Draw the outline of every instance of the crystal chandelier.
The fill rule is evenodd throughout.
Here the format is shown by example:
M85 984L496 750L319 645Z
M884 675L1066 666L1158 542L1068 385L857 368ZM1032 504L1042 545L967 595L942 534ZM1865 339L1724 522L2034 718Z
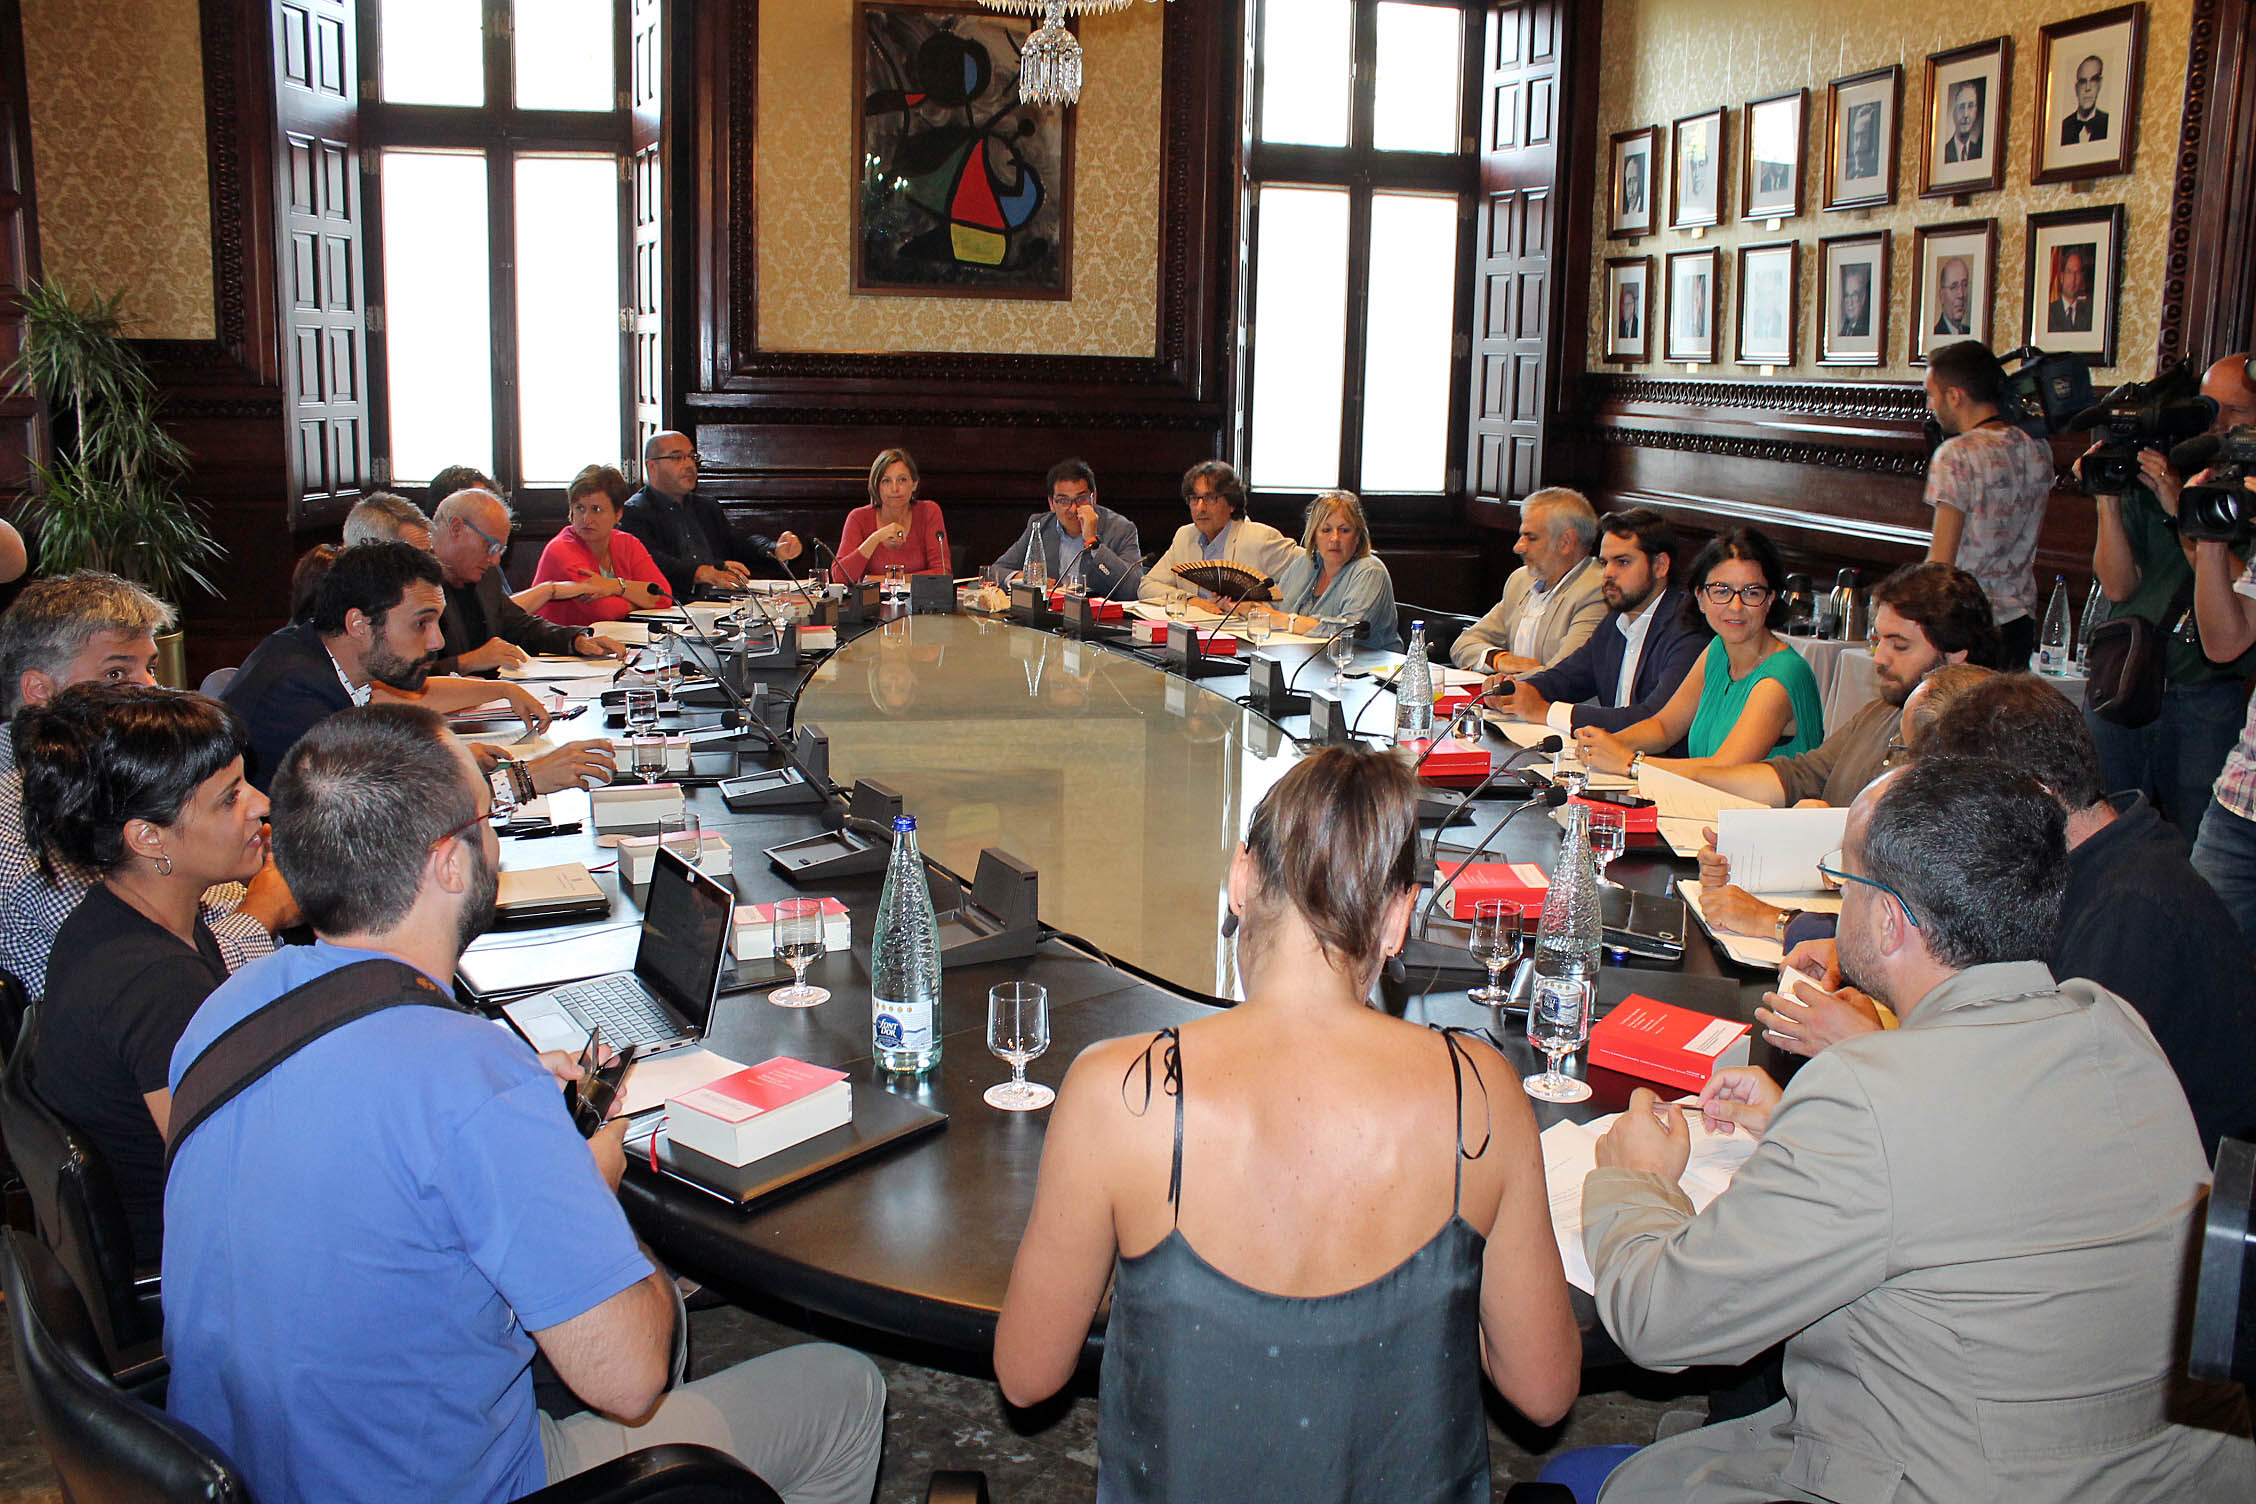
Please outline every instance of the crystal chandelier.
M1078 103L1082 82L1082 50L1073 33L1063 24L1068 16L1102 14L1126 8L1134 0L978 0L988 10L1042 17L1022 48L1019 93L1022 103L1037 105Z

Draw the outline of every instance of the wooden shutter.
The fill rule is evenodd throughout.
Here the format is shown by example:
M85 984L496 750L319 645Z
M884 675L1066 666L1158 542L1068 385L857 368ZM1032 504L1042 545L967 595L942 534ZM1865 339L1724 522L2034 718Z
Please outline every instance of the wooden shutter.
M1483 62L1481 154L1475 235L1473 339L1468 457L1468 487L1475 501L1507 502L1541 487L1544 468L1544 426L1557 373L1557 352L1549 348L1558 296L1554 259L1564 220L1558 183L1563 23L1561 0L1502 0L1490 7Z
M0 0L0 367L12 362L19 352L22 326L20 292L40 274L20 5L17 0ZM31 462L44 457L45 436L38 402L27 395L0 395L0 495L14 497L29 487Z
M276 116L280 140L277 155L284 381L289 440L290 515L293 529L335 519L367 487L369 451L362 197L357 125L359 90L354 0L272 0Z
M663 315L664 257L661 235L663 203L664 0L632 0L629 22L630 143L626 166L630 306L627 319L630 456L638 461L646 439L665 428Z

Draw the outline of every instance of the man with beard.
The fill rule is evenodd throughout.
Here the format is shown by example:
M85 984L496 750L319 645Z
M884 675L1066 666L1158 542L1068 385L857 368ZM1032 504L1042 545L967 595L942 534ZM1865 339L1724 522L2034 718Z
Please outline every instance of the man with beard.
M1683 1112L1641 1087L1599 1146L1582 1194L1583 1233L1602 1322L1630 1360L1650 1369L1744 1362L1783 1340L1784 1398L1763 1411L1664 1440L1630 1458L1605 1484L1606 1504L1999 1498L2038 1504L2107 1497L2250 1498L2256 1466L2239 1388L2183 1381L2179 1315L2208 1180L2193 1117L2165 1056L2126 1002L2091 981L2057 981L2046 965L2070 872L2062 804L2034 775L1991 760L1936 756L1882 778L1853 804L1834 876L1843 884L1840 955L1850 979L1901 1017L1901 1028L1843 1041L1808 1061L1785 1089L1748 1066L1718 1070L1699 1098L1710 1131L1752 1131L1760 1141L1722 1194L1697 1215L1678 1186L1690 1145Z
M1495 674L1482 687L1500 707L1527 721L1546 723L1566 737L1583 724L1617 731L1655 714L1675 691L1706 644L1708 634L1670 579L1677 534L1658 512L1640 506L1610 515L1602 521L1598 552L1607 617L1583 644L1554 666L1517 680Z
M274 632L253 652L220 696L248 725L253 740L245 764L250 782L265 793L284 754L310 727L339 710L369 703L381 688L386 697L412 697L435 711L451 712L505 697L535 732L545 729L549 717L537 698L521 686L463 679L432 680L431 669L443 647L438 618L443 608L441 565L429 553L404 542L370 542L342 549L315 590L311 619ZM608 778L607 749L593 744L540 760L549 788L569 786L582 774Z
M679 1310L670 1282L639 1249L615 1196L624 1167L622 1119L581 1140L558 1089L579 1070L567 1057L544 1057L451 1000L449 983L462 947L491 921L499 868L489 790L437 716L414 707L378 706L334 714L291 747L274 778L274 852L318 938L245 970L206 999L173 1052L169 1082L181 1104L167 1185L165 1350L175 1365L166 1407L237 1460L261 1500L512 1499L640 1447L687 1441L730 1452L790 1499L860 1504L871 1495L882 1437L884 1383L868 1359L828 1344L794 1346L666 1392ZM255 1013L277 1029L316 998L342 995L375 1004L262 1068L226 1073L241 1089L202 1097L200 1056L228 1054L227 1032ZM556 1420L536 1409L530 1369L537 1350L592 1410Z

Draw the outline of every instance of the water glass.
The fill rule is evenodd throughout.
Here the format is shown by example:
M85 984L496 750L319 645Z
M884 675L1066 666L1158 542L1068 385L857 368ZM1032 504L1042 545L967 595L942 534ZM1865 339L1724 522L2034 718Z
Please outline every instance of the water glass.
M656 690L648 687L628 687L623 692L625 725L630 734L647 734L654 731L658 724L658 695Z
M1335 670L1327 686L1336 690L1346 683L1345 671L1353 658L1355 647L1352 631L1340 631L1328 641L1325 654Z
M832 996L827 989L806 983L805 969L824 952L825 917L820 899L783 899L775 904L771 925L774 954L793 968L793 982L768 994L768 1002L786 1008L805 1008L821 1004Z
M1619 806L1593 803L1589 808L1589 840L1597 870L1598 881L1611 885L1606 875L1608 865L1627 849L1626 812Z
M1476 900L1468 945L1472 956L1487 966L1489 976L1488 985L1468 991L1469 998L1492 1007L1502 1006L1510 991L1501 984L1501 973L1506 964L1516 961L1521 953L1524 913L1520 903L1499 899Z
M700 865L704 850L701 816L686 809L680 812L659 816L657 833L661 848L672 848L694 867Z
M662 738L650 735L629 738L629 771L647 785L662 781L666 770L666 749Z
M1591 981L1538 976L1534 985L1528 1021L1528 1040L1546 1056L1546 1070L1523 1079L1523 1087L1531 1097L1559 1104L1586 1100L1592 1093L1587 1082L1567 1075L1560 1069L1565 1056L1581 1048L1588 1041L1594 989Z
M1253 610L1242 614L1239 620L1249 643L1257 647L1266 643L1272 634L1272 621L1267 611Z
M1012 1081L991 1086L982 1096L987 1105L1006 1111L1028 1111L1050 1106L1056 1094L1049 1086L1025 1081L1025 1066L1047 1050L1050 1038L1046 988L1040 984L1013 981L991 987L988 1001L987 1044L989 1051L1012 1066Z

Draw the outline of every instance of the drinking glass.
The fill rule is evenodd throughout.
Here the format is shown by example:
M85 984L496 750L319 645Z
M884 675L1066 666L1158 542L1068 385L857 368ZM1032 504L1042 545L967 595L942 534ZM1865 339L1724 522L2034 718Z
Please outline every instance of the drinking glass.
M1569 1103L1585 1100L1592 1094L1588 1083L1563 1073L1560 1067L1565 1056L1583 1047L1589 1034L1593 986L1592 982L1540 976L1535 981L1529 1014L1528 1036L1531 1043L1546 1054L1546 1070L1523 1079L1523 1087L1531 1097L1550 1102Z
M1248 611L1239 618L1249 643L1257 647L1266 643L1272 634L1272 623L1268 613L1260 611Z
M1612 885L1606 875L1608 864L1626 850L1626 812L1618 806L1591 804L1589 816L1589 840L1596 866L1599 882Z
M661 848L671 847L694 867L700 866L704 850L701 816L686 809L680 812L661 815L658 822L658 837Z
M1490 979L1485 987L1471 989L1467 996L1489 1006L1501 1006L1509 996L1508 990L1500 984L1503 966L1519 957L1522 942L1523 908L1519 903L1498 899L1484 899L1476 901L1468 946L1473 957L1486 965Z
M659 715L657 690L646 687L628 687L623 691L625 725L630 734L647 734L656 730Z
M1006 1111L1031 1111L1051 1105L1056 1093L1049 1087L1024 1080L1025 1066L1046 1051L1050 1038L1046 988L1040 984L1013 981L991 987L988 1002L987 1042L990 1052L1012 1065L1012 1080L989 1088L982 1096L987 1105Z
M668 634L662 643L657 646L657 657L653 672L658 685L660 698L669 707L676 705L675 690L683 674L683 644L679 634Z
M1188 610L1186 593L1177 589L1169 589L1162 594L1162 602L1166 615L1171 621L1184 619Z
M1338 689L1346 683L1345 671L1353 658L1355 647L1352 633L1343 631L1332 637L1326 647L1326 655L1335 670L1326 687Z
M662 780L665 772L665 746L662 738L646 735L631 738L629 744L630 771L645 784L654 784Z
M774 1005L792 1008L808 1008L829 1000L829 990L806 983L805 970L823 952L825 919L820 899L785 899L775 904L772 922L772 940L775 954L793 968L794 982L770 993L767 998Z

